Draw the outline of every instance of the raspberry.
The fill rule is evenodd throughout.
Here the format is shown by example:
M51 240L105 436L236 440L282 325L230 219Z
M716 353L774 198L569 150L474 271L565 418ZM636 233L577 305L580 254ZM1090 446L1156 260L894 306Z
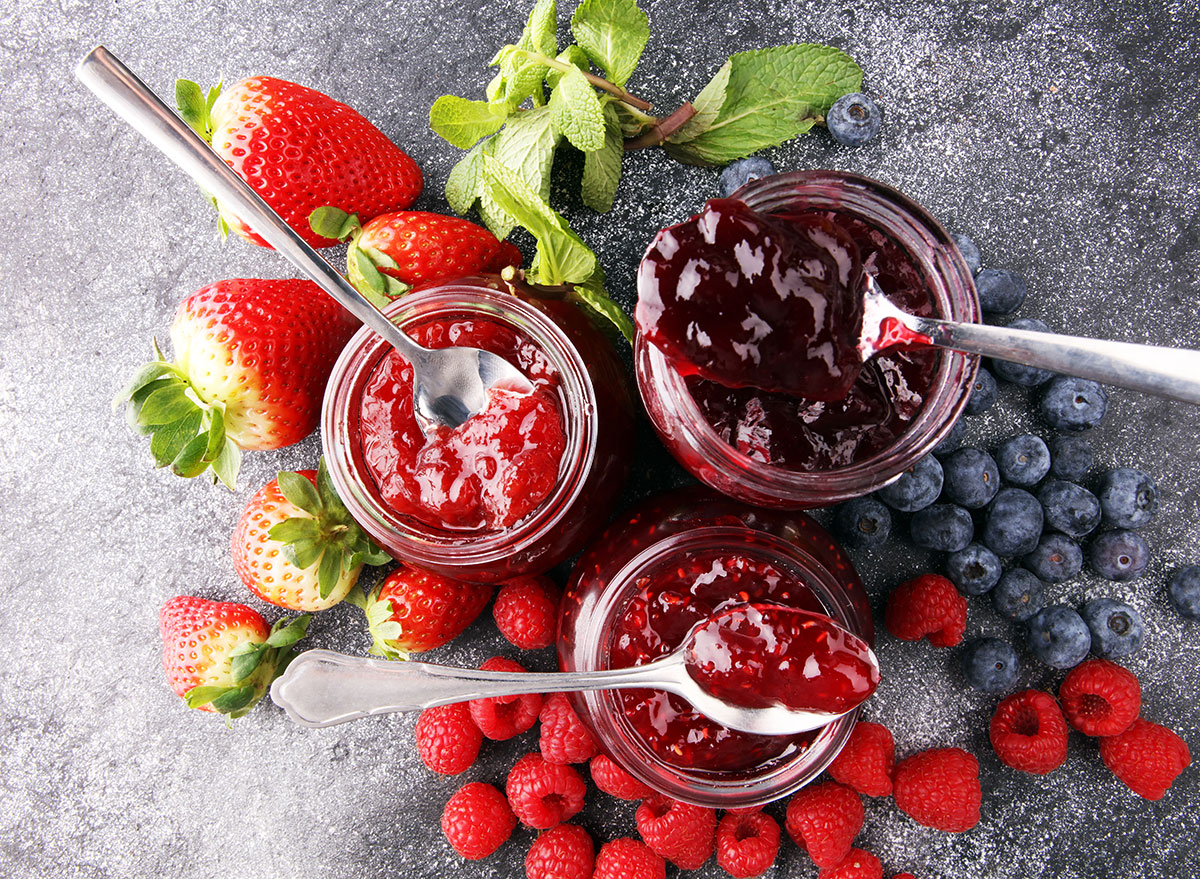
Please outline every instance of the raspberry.
M821 869L818 874L818 879L882 879L882 865L879 859L870 853L858 848L852 848L847 856L835 866Z
M682 802L663 795L656 794L643 801L636 811L636 821L639 833L649 848L683 870L696 870L713 854L716 823L715 810Z
M526 879L590 879L593 867L593 842L587 832L580 827L570 824L560 824L540 834L531 846L525 860Z
M484 736L494 740L506 740L529 730L537 720L542 704L542 696L537 694L488 698L471 700L469 706L471 717ZM518 662L500 657L492 657L480 666L481 670L522 672L527 671Z
M1076 729L1088 736L1114 736L1126 731L1139 715L1141 702L1140 686L1135 674L1109 660L1093 659L1081 663L1069 672L1060 686L1059 695L1066 718Z
M780 829L775 820L761 811L751 811L740 813L729 812L722 817L718 825L716 835L717 864L735 879L748 879L764 873L774 862L778 852L780 840Z
M583 806L586 785L578 773L568 766L549 763L535 752L521 758L509 773L506 786L508 799L514 813L523 824L536 829L547 829L574 816Z
M981 791L978 777L978 761L973 755L957 747L920 752L900 762L895 768L893 796L897 807L921 824L947 832L962 832L978 824L980 816Z
M626 837L613 840L602 845L595 859L593 879L666 879L665 860L641 842Z
M555 693L546 697L539 717L541 724L539 747L544 758L551 763L565 764L585 762L592 758L599 750L594 737L575 712L568 697L562 693Z
M441 826L447 839L460 856L469 860L477 860L488 857L508 839L516 825L516 819L503 794L493 786L480 782L472 782L459 789L448 801L442 815Z
M548 578L525 576L508 581L501 587L493 606L494 619L501 634L516 647L527 650L546 648L554 644L556 638L558 610L560 595L559 590Z
M894 742L891 732L883 725L869 722L859 722L854 728L844 747L827 769L834 780L853 789L859 793L870 796L890 796L893 787L891 777L894 766Z
M794 795L788 805L786 813L786 829L796 844L805 849L818 867L826 868L838 865L851 850L853 841L861 828L864 817L864 808L858 795L850 788L834 782L823 782L803 788Z
M1190 754L1186 743L1174 731L1138 717L1128 729L1118 735L1100 738L1099 748L1102 760L1111 771L1136 794L1151 801L1161 799L1177 777L1190 763Z
M909 581L894 589L889 597L885 615L886 629L901 640L915 641L927 636L930 644L936 647L950 647L961 642L966 625L967 603L948 579L935 574L925 574Z
M1067 755L1068 729L1058 704L1050 694L1031 689L1008 696L999 704L991 720L989 733L992 746L1002 762L1015 769L1039 775L1045 774L1062 765Z
M417 722L415 734L419 755L426 766L433 771L445 775L457 775L473 765L482 743L482 734L472 719L468 706L463 702L423 710Z
M652 789L625 771L604 754L599 754L590 761L589 767L593 781L600 790L616 798L627 800L638 800L653 795Z

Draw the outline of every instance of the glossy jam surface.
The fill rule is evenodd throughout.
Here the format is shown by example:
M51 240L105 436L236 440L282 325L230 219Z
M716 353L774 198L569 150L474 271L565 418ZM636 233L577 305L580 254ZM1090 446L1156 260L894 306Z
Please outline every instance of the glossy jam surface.
M835 715L851 710L871 696L879 682L879 669L867 644L823 614L765 603L747 603L731 606L702 622L691 632L685 654L687 672L705 692L730 704L748 708L782 707L793 711Z
M518 367L536 386L533 394L527 395L492 389L488 408L453 430L442 427L429 439L422 434L413 411L413 372L408 362L393 350L380 360L367 382L361 398L360 440L363 459L386 504L397 512L436 527L469 531L501 530L512 526L537 508L556 486L566 439L557 390L558 377L546 355L517 331L485 319L436 319L408 330L410 337L427 348L442 348L454 345L476 347L496 353Z

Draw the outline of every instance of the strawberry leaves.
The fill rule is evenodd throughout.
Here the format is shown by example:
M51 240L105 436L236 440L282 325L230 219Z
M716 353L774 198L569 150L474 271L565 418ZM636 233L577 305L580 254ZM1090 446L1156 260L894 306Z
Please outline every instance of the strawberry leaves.
M402 645L403 630L399 622L393 619L395 609L391 600L386 598L380 600L378 588L367 594L357 586L349 592L346 600L363 610L372 639L372 646L367 650L369 654L392 660L407 660L411 654Z

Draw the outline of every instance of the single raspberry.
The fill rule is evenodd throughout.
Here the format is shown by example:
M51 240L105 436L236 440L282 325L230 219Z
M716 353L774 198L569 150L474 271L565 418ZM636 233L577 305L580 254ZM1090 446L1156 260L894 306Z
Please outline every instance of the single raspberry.
M544 758L549 762L562 764L586 762L596 755L599 749L594 737L575 712L568 697L562 693L555 693L546 697L539 718L541 723L539 747Z
M586 785L578 773L568 766L549 763L535 752L521 758L509 773L506 786L509 803L519 820L527 826L537 829L547 829L574 816L583 807Z
M895 770L893 794L897 807L921 824L947 832L962 832L978 824L980 815L981 791L978 776L978 761L972 754L957 748L945 748L920 752L898 763Z
M989 733L992 745L997 755L1004 764L1018 770L1040 775L1048 773L1062 765L1067 756L1068 730L1062 712L1053 696L1041 691L1030 689L1009 696L999 704L991 720Z
M1093 659L1082 662L1068 673L1060 686L1059 695L1066 718L1076 729L1088 736L1114 736L1126 731L1139 715L1141 703L1140 686L1135 674L1109 660Z
M523 576L506 582L501 588L494 602L493 613L496 624L502 635L517 648L528 650L545 648L555 644L560 593L556 586L546 577Z
M640 841L625 837L613 840L602 845L595 859L593 879L666 879L665 860Z
M682 802L660 794L654 794L643 801L636 811L636 822L639 833L649 848L684 870L696 870L713 854L715 831L717 822L715 810Z
M892 772L894 768L894 740L889 730L884 725L868 722L859 722L854 728L844 747L828 768L828 772L835 781L852 788L859 793L870 796L886 796L892 793Z
M805 849L816 865L823 868L837 866L846 856L863 823L864 809L858 794L850 788L835 782L822 782L804 787L794 795L788 805L786 813L786 829L796 844Z
M473 765L481 746L483 736L471 717L470 709L465 702L425 709L417 721L415 734L419 755L426 766L434 772L447 775L457 775Z
M885 626L895 637L909 641L915 641L927 636L930 644L936 647L951 647L961 642L966 625L967 602L948 579L934 574L925 574L911 580L894 589L889 597L885 615Z
M491 740L506 740L529 730L537 720L542 704L542 696L537 694L526 694L518 696L511 696L477 699L469 702L469 708L472 719L483 734ZM492 657L479 666L482 670L524 672L525 668L515 661L499 657Z
M459 789L448 801L442 815L441 826L448 841L464 859L477 860L490 856L508 839L516 825L516 819L503 794L491 785L480 782L472 782Z
M1171 730L1138 717L1127 730L1115 736L1101 738L1099 744L1101 758L1107 767L1136 794L1151 801L1161 799L1177 777L1190 763L1190 752L1184 740Z
M616 798L627 800L637 800L652 796L653 790L624 770L604 754L599 754L588 763L593 781L600 790Z
M833 867L821 869L818 874L818 879L882 879L882 865L879 859L870 853L858 848L852 848L847 856L839 863Z
M540 834L531 846L525 860L526 879L591 879L594 861L594 849L592 839L586 831L575 825L563 823Z
M768 815L760 811L737 813L729 812L722 817L717 827L716 838L717 864L735 879L747 879L761 875L773 864L778 853L780 841L780 830L776 821Z

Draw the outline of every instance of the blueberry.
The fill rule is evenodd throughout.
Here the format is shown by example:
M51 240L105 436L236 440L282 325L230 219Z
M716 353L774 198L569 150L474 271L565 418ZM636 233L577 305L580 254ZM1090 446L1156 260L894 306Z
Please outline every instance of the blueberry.
M1152 520L1159 508L1156 485L1153 479L1142 471L1130 468L1118 468L1107 472L1101 478L1098 496L1102 511L1102 521L1106 525L1118 528L1136 529L1144 526Z
M896 480L876 492L875 496L893 509L902 512L915 512L928 506L936 500L941 492L943 484L943 469L939 460L931 455L922 459L900 475Z
M1049 480L1039 490L1037 496L1043 508L1045 527L1058 531L1077 539L1089 534L1101 523L1101 505L1099 499L1087 489L1074 483L1061 480Z
M915 545L928 549L949 552L956 552L965 548L970 542L973 536L974 526L970 513L961 507L951 504L934 504L915 513L910 522L910 537Z
M1122 582L1134 579L1144 571L1149 559L1149 548L1145 540L1135 532L1126 530L1107 531L1097 537L1089 547L1088 560L1095 571L1104 578L1115 581Z
M833 139L844 146L857 147L868 142L878 134L882 121L882 111L870 97L860 93L851 93L842 96L832 106L826 116L826 124Z
M891 513L887 507L873 498L866 497L852 500L839 506L834 516L834 528L843 544L850 547L863 549L878 547L886 541L890 533L892 522Z
M1088 627L1077 611L1067 605L1054 605L1038 612L1028 622L1028 648L1040 661L1052 667L1062 669L1072 668L1085 659L1091 649L1091 635Z
M1087 429L1098 424L1105 414L1107 403L1107 394L1099 384L1090 380L1066 376L1057 376L1050 381L1043 394L1040 405L1040 410L1045 421L1056 429L1075 431Z
M1001 693L1010 690L1015 686L1019 672L1019 663L1017 653L1010 643L997 638L982 638L971 641L966 647L963 656L964 670L969 681L976 688L992 693Z
M1044 440L1030 433L1009 438L1000 445L995 454L995 458L1002 478L1012 484L1024 487L1035 485L1049 472L1051 461L1050 451Z
M997 378L1026 387L1034 387L1043 384L1051 379L1055 375L1051 371L1008 361L998 360L991 360L991 369ZM1051 332L1049 326L1040 320L1029 318L1023 318L1010 322L1009 327L1013 329L1019 329L1037 332Z
M1179 615L1190 620L1200 620L1200 565L1189 565L1173 571L1168 580L1168 593L1171 604Z
M990 502L1000 488L1000 474L995 460L985 452L975 447L965 447L952 452L943 460L945 497L952 502L971 509L983 508Z
M764 158L756 156L736 160L725 167L720 176L719 189L722 197L727 198L748 182L775 174L775 169L771 162Z
M1043 535L1035 549L1024 558L1023 564L1041 580L1048 583L1058 583L1067 581L1077 575L1083 568L1083 552L1078 543L1066 535L1051 532Z
M1104 658L1117 658L1129 655L1140 647L1144 636L1144 624L1140 613L1128 604L1108 598L1100 598L1087 602L1081 607L1080 612L1090 631L1093 651L1097 656Z
M972 275L979 273L982 259L980 249L970 237L959 233L950 233L952 238Z
M960 592L969 595L981 595L992 589L1000 578L1002 569L999 558L990 550L978 543L971 543L964 548L951 554L946 560L946 575L953 582Z
M947 433L932 450L933 454L941 457L946 455L958 448L962 443L966 430L966 426L963 420L956 420Z
M1093 465L1094 453L1090 442L1081 435L1066 435L1055 438L1050 444L1051 456L1051 473L1061 479L1079 482Z
M1041 505L1033 495L1023 489L1007 487L1000 490L986 509L982 540L985 545L1001 556L1015 556L1029 554L1036 548L1043 529L1043 515Z
M1044 607L1044 585L1032 573L1022 568L1013 568L1003 574L991 593L993 604L998 613L1014 621L1026 621Z
M1019 274L1005 270L985 269L976 274L975 283L981 308L985 313L1004 315L1010 314L1018 309L1026 297L1028 285L1025 278Z
M972 385L970 395L964 408L964 412L969 415L978 415L990 408L996 403L998 395L998 389L996 381L992 374L984 368L980 368Z

